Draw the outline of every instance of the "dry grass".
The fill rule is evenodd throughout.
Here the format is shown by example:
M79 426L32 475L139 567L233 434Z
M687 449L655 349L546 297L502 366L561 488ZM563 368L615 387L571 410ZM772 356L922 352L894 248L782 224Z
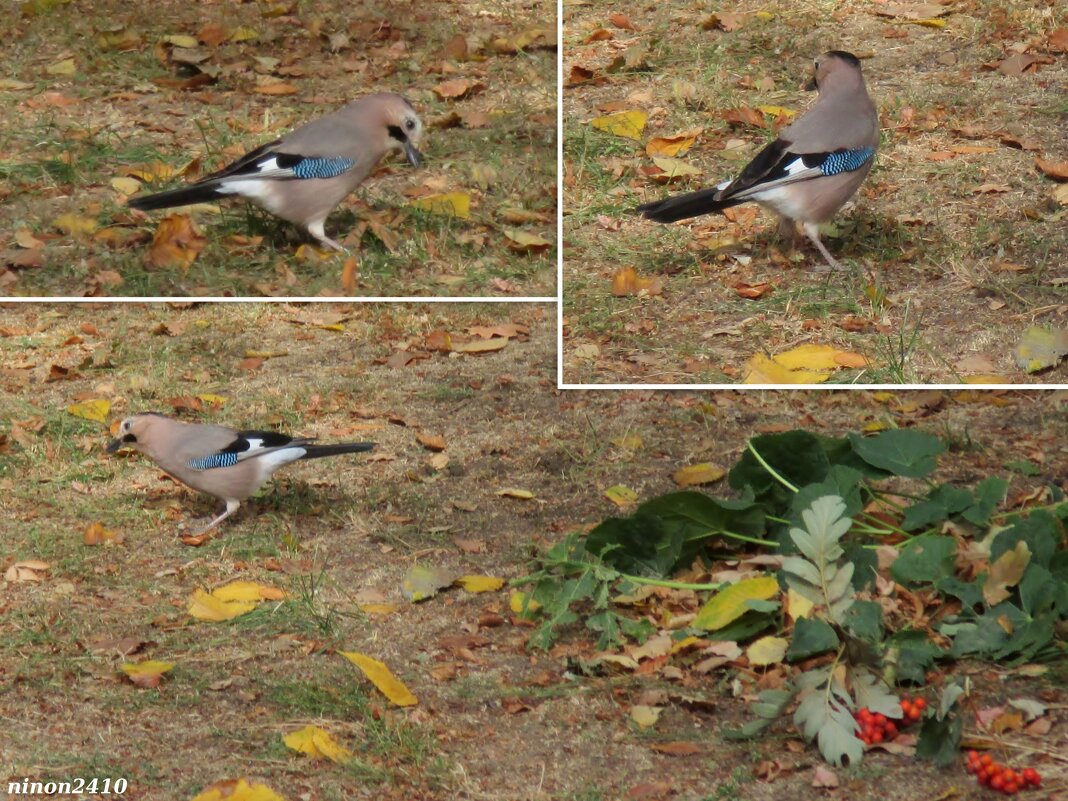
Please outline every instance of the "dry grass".
M719 730L746 714L717 673L677 687L654 677L567 677L571 654L589 646L572 638L552 656L524 651L528 629L509 620L506 592L474 597L453 591L415 606L402 601L398 586L415 563L511 578L524 574L532 548L616 512L602 490L623 482L645 499L670 490L676 467L696 461L732 462L753 432L798 425L836 436L874 422L933 430L954 443L940 476L969 482L997 473L1012 459L1040 460L1043 477L1014 479L1013 492L1066 473L1064 398L1051 394L851 393L560 393L554 390L554 318L545 307L195 305L181 310L153 305L0 307L0 511L5 521L5 562L38 557L52 566L42 584L5 584L0 605L0 717L0 777L125 776L130 782L129 799L187 799L212 782L241 775L258 777L288 799L613 799L642 782L667 782L678 799L809 797L810 749L793 755L775 738L746 747L720 739ZM106 457L107 430L64 411L72 402L95 397L111 399L115 418L135 410L172 408L168 399L207 392L229 397L224 408L201 417L238 426L273 426L330 440L376 440L378 461L356 455L288 467L206 546L191 549L174 538L179 522L210 512L211 503L163 479L146 459ZM875 753L850 777L852 798L909 799L963 785L965 777ZM530 325L530 338L483 357L439 354L400 368L384 361L401 346L418 350L430 332L510 321ZM284 587L294 598L226 624L195 623L184 612L191 592L237 578ZM386 661L421 699L412 711L392 711L335 650L360 650ZM323 726L356 751L359 761L348 768L311 762L284 749L280 735L309 723ZM672 704L655 730L639 734L625 711L642 691L658 686L714 702L716 714ZM100 643L127 637L145 644L133 658L171 660L178 666L158 690L139 690L118 675L123 657ZM387 617L365 617L356 608L358 592L379 592L401 608ZM436 471L415 436L421 431L445 437L450 465ZM124 535L120 547L86 547L81 532L96 520ZM695 740L704 754L683 758L655 754L651 742ZM762 759L780 759L786 772L772 784L754 783L751 770ZM503 486L528 489L538 496L529 503L496 495ZM253 370L243 363L248 349L278 353ZM644 443L634 452L620 450L611 440L637 435ZM509 715L504 702L518 697L530 710ZM341 316L343 331L319 328Z
M0 24L6 46L6 77L23 85L0 84L0 109L13 123L0 132L0 230L0 290L9 295L244 296L384 295L543 296L555 294L555 249L526 253L512 248L504 232L510 227L554 241L556 212L555 45L550 35L515 53L496 45L552 23L539 4L515 0L451 0L426 7L414 2L352 5L339 0L269 4L159 1L147 16L139 5L107 0L61 5L36 0L23 6L45 9L34 15L7 14ZM188 269L152 267L146 259L149 242L163 213L133 214L111 182L129 168L156 162L205 174L258 145L370 91L398 91L414 103L427 125L423 168L414 169L401 159L389 160L331 215L326 230L358 256L355 281L342 281L343 255L306 256L296 248L302 237L292 227L241 203L224 206L221 214L195 213L208 245ZM163 36L193 36L210 24L255 30L257 38L198 46L204 68L219 72L215 83L187 90L155 85L158 80L180 80L189 72L160 62ZM443 217L406 206L412 195L454 191L471 194L471 220ZM108 233L79 236L61 234L54 221L65 213L90 218ZM482 88L462 99L442 99L433 89L450 78L478 82ZM467 60L446 56L446 46L459 34L469 43ZM256 88L262 80L288 83L295 94L267 95ZM51 75L48 68L73 57L74 75ZM190 178L180 176L146 185L150 189L180 185ZM132 41L130 47L101 45L105 36ZM23 245L30 235L44 243L28 255ZM292 13L270 15L276 7Z
M772 20L749 15L735 32L701 29L710 10L696 7L577 5L565 13L565 76L575 64L595 70L594 80L565 88L565 378L568 382L731 383L742 380L744 362L754 353L775 354L807 341L831 343L872 357L870 370L841 372L838 381L950 383L976 372L994 373L1011 382L1063 382L1065 366L1029 378L1014 365L1013 347L1029 324L1065 326L1064 280L1068 273L1067 213L1050 198L1054 183L1034 169L1035 154L1060 162L1068 158L1063 132L1068 119L1068 55L1046 50L1046 36L1068 19L1055 2L953 3L944 29L896 23L873 15L878 6L857 2L744 4L735 11L771 11ZM765 214L733 223L719 216L676 226L658 226L627 213L639 202L713 183L736 172L744 162L725 157L726 141L742 139L746 158L773 135L768 129L730 128L720 112L739 106L775 105L802 110L810 97L798 89L813 56L832 47L865 55L864 70L884 126L878 162L851 211L841 213L829 246L850 269L841 276L812 271L820 256L808 248L788 257L776 247L773 221ZM641 108L651 115L644 139L699 127L705 132L685 159L705 173L663 188L636 171L650 162L640 144L592 130L588 120L612 108ZM666 282L661 297L612 297L611 274L628 265ZM1035 72L1013 77L982 67L1005 57L1013 43L1028 43L1030 52L1054 58ZM605 73L613 58L631 48L647 49L640 68ZM741 299L734 285L770 281L775 290L758 300ZM619 29L608 22L609 11L622 11L637 30ZM599 27L612 31L612 40L586 41ZM986 370L965 359L979 356L990 364ZM1003 143L1024 140L1026 151Z

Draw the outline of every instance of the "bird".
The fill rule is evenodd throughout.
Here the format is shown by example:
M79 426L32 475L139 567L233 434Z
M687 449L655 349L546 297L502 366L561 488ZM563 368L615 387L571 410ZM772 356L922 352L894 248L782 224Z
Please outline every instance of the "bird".
M158 413L146 412L127 417L121 421L115 438L105 447L108 454L130 447L144 454L166 473L192 489L214 496L225 503L225 509L197 534L207 533L232 514L271 477L275 470L294 461L372 450L375 443L361 442L318 445L313 438L293 437L279 432L251 430L241 431L219 425L182 422Z
M402 152L413 166L418 167L423 159L418 147L424 127L413 106L402 96L392 93L376 93L357 99L334 112L314 120L273 141L262 145L220 170L186 187L131 198L127 202L130 207L144 211L182 206L240 196L280 218L302 228L324 246L341 252L345 248L325 234L325 221L330 212L364 180L384 157L394 151Z
M818 91L818 99L809 111L785 128L751 160L736 179L722 182L717 186L640 205L635 210L646 218L665 224L719 211L751 200L780 216L780 233L793 239L798 221L832 270L843 269L819 238L819 224L829 221L857 190L872 168L879 140L879 116L866 88L859 59L851 53L833 49L816 58L813 77L804 88Z

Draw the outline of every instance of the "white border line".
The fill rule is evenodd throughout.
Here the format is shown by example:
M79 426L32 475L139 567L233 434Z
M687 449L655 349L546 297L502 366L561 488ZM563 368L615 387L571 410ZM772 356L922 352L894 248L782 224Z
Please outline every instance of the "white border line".
M166 304L179 303L261 303L265 304L282 303L410 303L553 303L558 300L554 297L509 297L389 296L343 297L315 296L254 297L186 296L108 296L104 297L52 296L0 297L0 305L8 303L97 303L101 304L124 303Z
M815 390L832 391L856 391L860 392L879 391L901 392L910 391L950 391L971 390L981 392L1008 390L1020 392L1068 390L1068 384L831 384L827 383L821 384L582 384L558 383L558 389L567 390L694 391L733 391L738 392L761 391L782 391L786 392Z

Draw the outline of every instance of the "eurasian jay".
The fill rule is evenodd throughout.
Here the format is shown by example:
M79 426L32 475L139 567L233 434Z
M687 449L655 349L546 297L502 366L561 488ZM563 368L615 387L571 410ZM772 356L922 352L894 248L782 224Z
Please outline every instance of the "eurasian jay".
M815 74L806 89L818 89L818 99L810 110L779 133L778 138L764 147L733 181L725 181L715 187L641 205L636 210L647 218L666 224L753 201L780 216L780 233L792 239L797 221L833 270L842 268L819 239L819 225L829 220L854 194L871 169L879 139L879 123L876 109L868 94L857 57L848 52L832 50L815 59Z
M363 97L328 115L319 118L274 141L262 145L226 167L187 187L133 198L128 201L130 208L150 210L214 201L234 195L243 197L271 213L305 230L323 245L340 251L345 249L325 235L324 224L329 213L365 179L385 156L393 151L402 151L413 166L420 165L421 155L417 148L423 132L422 122L409 102L397 94L379 93Z
M312 438L295 438L281 433L264 431L238 431L219 425L184 423L156 413L142 413L123 419L117 436L106 448L109 454L128 447L142 452L169 475L191 488L211 495L225 502L225 511L210 522L200 533L209 531L238 509L242 501L250 497L280 467L294 461L372 450L375 443L365 442L316 445Z

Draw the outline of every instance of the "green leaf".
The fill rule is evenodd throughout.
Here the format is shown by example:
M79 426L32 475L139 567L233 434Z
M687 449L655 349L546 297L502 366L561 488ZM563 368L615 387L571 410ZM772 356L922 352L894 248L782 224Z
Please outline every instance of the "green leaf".
M937 437L914 430L900 429L885 431L871 438L865 438L853 433L848 436L853 449L865 462L899 476L914 478L922 478L933 472L937 465L936 457L946 451L946 446Z
M990 557L991 562L998 560L1006 551L1014 550L1020 541L1025 542L1032 555L1033 563L1049 568L1057 549L1060 528L1057 520L1045 510L1036 510L1026 519L1018 519L1008 528L1004 529L996 535L991 544Z
M678 527L668 527L662 519L645 511L641 507L629 518L610 518L591 530L586 542L586 549L620 571L634 575L659 577L670 575L681 554L683 531Z
M906 531L916 531L944 521L968 508L974 504L976 498L970 490L943 483L928 494L927 498L912 505L905 510L902 526Z
M872 643L881 642L883 635L883 609L876 601L865 601L861 600L854 603L845 615L842 623L854 636Z
M823 481L832 465L821 445L820 437L805 431L795 430L782 433L758 436L751 439L750 444L772 468L775 472L797 487ZM793 493L776 480L751 452L746 451L728 475L728 483L733 489L741 491L745 487L751 488L758 502L769 504L774 508L784 508Z
M962 721L959 715L951 715L944 720L939 720L934 717L924 717L916 748L916 754L922 758L934 761L939 767L947 767L952 764L958 759L961 739Z
M1032 477L1041 475L1042 471L1041 467L1032 461L1025 459L1010 461L1005 465L1006 469L1020 474L1026 476Z
M710 599L699 611L691 624L692 627L708 631L715 631L721 629L741 617L748 611L747 600L765 600L779 593L778 581L773 577L768 576L742 580L726 587Z
M977 500L975 504L963 512L962 517L966 520L978 526L984 526L988 524L991 516L1005 497L1008 486L1008 480L998 477L990 477L981 482L977 487L975 493Z
M891 574L896 581L902 584L932 583L944 577L952 576L955 572L954 568L956 549L956 541L952 536L932 535L925 535L912 539L891 566Z
M716 639L725 641L742 642L750 639L770 628L778 625L777 616L753 611L749 611L734 622L716 632Z
M824 621L816 618L800 618L795 622L789 650L787 656L788 661L794 662L799 661L820 653L837 649L841 642L832 627Z
M933 666L935 658L943 655L943 651L928 639L924 631L901 631L893 635L887 640L885 650L886 656L884 660L891 674L889 680L899 682L909 682L921 685L925 684L927 670Z
M800 522L802 511L810 507L813 501L820 497L833 495L842 498L845 504L845 516L854 517L863 510L864 503L861 491L861 483L864 476L860 471L850 466L835 465L830 468L824 480L802 487L791 499L791 519L796 524Z

